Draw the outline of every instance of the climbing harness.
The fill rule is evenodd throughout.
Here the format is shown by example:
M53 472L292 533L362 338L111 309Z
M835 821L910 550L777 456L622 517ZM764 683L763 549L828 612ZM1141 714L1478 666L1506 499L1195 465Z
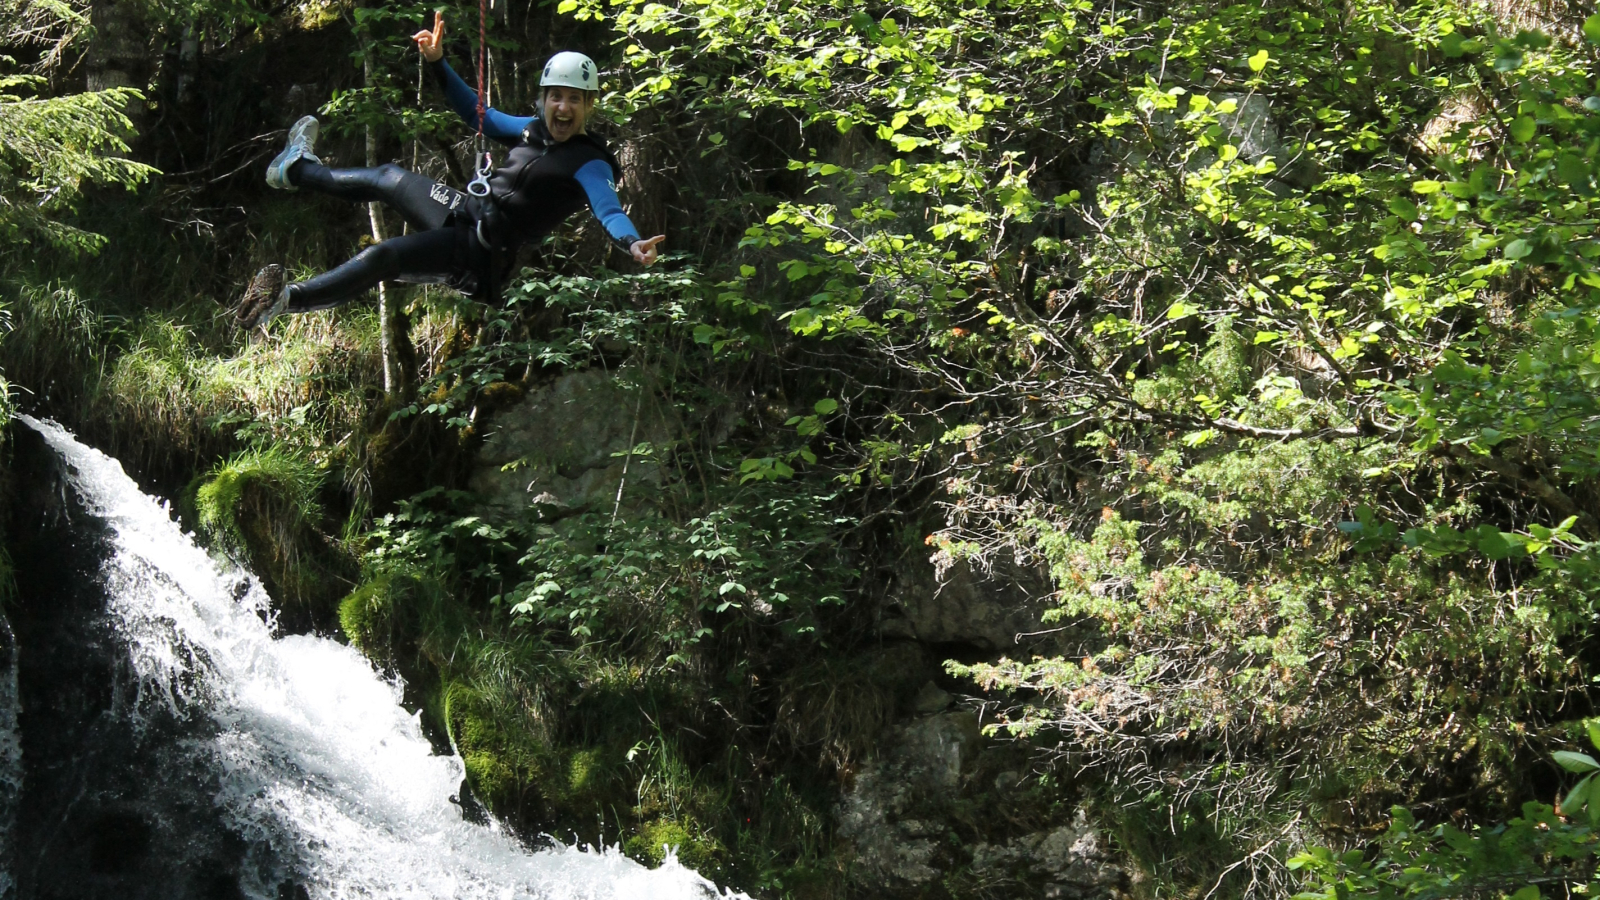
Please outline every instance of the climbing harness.
M480 33L478 45L477 74L477 129L475 139L475 176L467 186L467 193L477 198L486 198L490 196L489 178L493 170L493 160L485 145L483 128L487 110L486 89L488 62L486 36L486 25L488 0L479 0L479 17Z

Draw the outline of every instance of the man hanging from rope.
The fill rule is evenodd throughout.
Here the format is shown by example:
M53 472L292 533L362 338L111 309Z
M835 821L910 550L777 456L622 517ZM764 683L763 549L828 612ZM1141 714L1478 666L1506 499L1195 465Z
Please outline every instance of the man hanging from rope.
M653 264L664 235L642 240L618 201L614 186L621 173L615 157L603 142L585 132L599 89L598 68L585 54L567 51L552 56L541 73L540 115L516 117L483 105L481 63L479 92L474 92L443 59L444 18L437 12L433 28L412 36L454 111L482 134L510 148L503 165L495 170L482 163L467 195L392 164L371 168L329 169L313 153L319 122L308 115L291 127L286 148L270 163L266 178L271 187L288 190L306 188L356 202L380 201L399 211L414 231L379 242L335 269L302 282L285 285L282 266L267 266L253 279L235 314L242 327L262 326L275 315L329 309L353 300L383 281L448 284L477 299L493 302L518 245L547 235L586 204L614 241L642 265Z

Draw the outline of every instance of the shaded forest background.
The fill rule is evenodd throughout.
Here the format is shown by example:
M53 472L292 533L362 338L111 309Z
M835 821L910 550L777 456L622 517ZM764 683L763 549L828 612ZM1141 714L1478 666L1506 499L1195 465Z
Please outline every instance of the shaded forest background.
M524 836L611 843L658 863L664 843L718 882L763 896L1060 896L1062 876L1028 862L1029 837L1088 821L1114 864L1083 896L1278 896L1298 890L1420 896L1570 895L1594 873L1590 821L1553 808L1568 780L1550 754L1582 750L1595 696L1600 558L1599 16L1582 4L1356 0L1248 4L1007 0L768 4L746 0L495 2L488 23L491 105L531 112L541 61L556 49L585 49L606 71L600 130L623 158L623 201L645 234L666 233L670 258L642 271L578 221L527 253L502 306L489 308L440 289L390 285L371 301L238 333L229 309L249 275L269 261L308 275L403 227L381 211L267 189L261 175L295 117L319 113L324 161L353 166L392 161L461 186L472 136L442 105L408 41L435 6L241 0L6 0L0 76L0 361L11 409L54 416L123 462L216 545L261 573L287 630L337 632L399 676L441 746L460 750L477 800ZM600 373L634 413L615 502L488 501L469 479L496 420L578 372ZM970 730L949 796L919 798L880 823L903 847L850 828L868 784L909 775L884 763L928 715ZM983 595L1005 620L932 635L906 608L943 591ZM449 57L470 80L477 8L448 6ZM524 456L507 471L560 465Z

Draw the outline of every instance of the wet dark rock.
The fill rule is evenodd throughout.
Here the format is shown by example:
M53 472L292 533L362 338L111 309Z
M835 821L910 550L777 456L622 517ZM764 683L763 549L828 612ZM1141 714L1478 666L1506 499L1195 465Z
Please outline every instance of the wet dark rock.
M1081 807L1071 822L1050 830L1031 833L999 844L979 843L971 849L971 871L982 880L993 882L1002 880L1038 884L1038 895L1045 898L1109 898L1124 894L1125 875L1108 849L1105 839L1091 825Z
M100 573L111 552L106 526L86 512L65 482L60 459L31 430L13 426L6 468L6 545L14 565L15 597L6 609L15 632L21 756L19 803L12 850L15 900L206 900L241 897L239 872L276 868L271 852L234 833L223 823L213 799L218 789L203 747L215 727L206 719L140 701L126 646L114 630Z
M843 797L838 814L839 832L855 848L857 880L864 885L883 889L919 885L935 880L947 861L941 859L941 843L935 839L945 812L943 801L961 786L963 763L969 764L980 740L976 718L960 712L918 720L903 727L884 744L885 754L857 775L852 790Z
M880 756L859 771L837 810L839 833L853 852L852 880L860 890L885 898L961 895L960 886L1005 887L1005 896L1081 900L1111 900L1127 895L1128 876L1082 807L1061 809L1049 803L1027 810L1026 777L1011 766L1020 761L1015 747L984 738L972 712L956 711L924 716L901 725L880 744Z
M4 610L0 607L0 898L9 898L13 885L14 858L13 847L22 775L20 737L17 720L18 704L16 674L16 648L13 632Z

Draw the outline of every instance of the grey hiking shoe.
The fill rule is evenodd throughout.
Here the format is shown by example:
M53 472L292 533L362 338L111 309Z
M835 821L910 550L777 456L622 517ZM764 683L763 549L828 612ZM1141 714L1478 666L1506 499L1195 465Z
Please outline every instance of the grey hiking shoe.
M269 264L259 271L246 289L235 310L235 320L239 327L247 329L263 326L286 307L289 294L282 265Z
M320 160L313 152L319 129L319 122L315 117L307 115L298 120L289 130L285 148L270 162L266 176L267 183L274 188L293 191L298 189L288 179L290 168L302 158L320 164Z

